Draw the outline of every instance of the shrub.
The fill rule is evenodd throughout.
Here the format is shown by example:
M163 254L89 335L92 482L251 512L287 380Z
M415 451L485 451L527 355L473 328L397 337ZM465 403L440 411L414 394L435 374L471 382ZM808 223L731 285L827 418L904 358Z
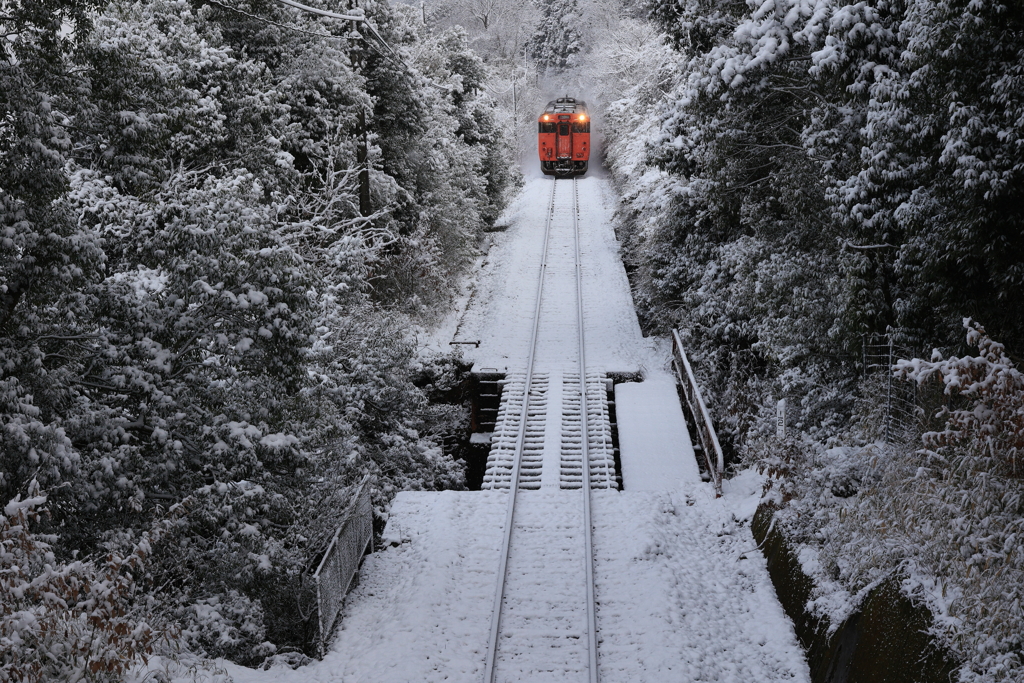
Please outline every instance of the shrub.
M144 537L127 556L111 553L96 561L57 562L51 549L56 537L32 533L30 526L47 514L46 497L33 479L26 498L17 497L6 505L0 520L0 682L17 681L24 683L59 680L116 680L138 660L145 661L160 633L138 617L133 604L137 588L136 577L149 553L148 537Z

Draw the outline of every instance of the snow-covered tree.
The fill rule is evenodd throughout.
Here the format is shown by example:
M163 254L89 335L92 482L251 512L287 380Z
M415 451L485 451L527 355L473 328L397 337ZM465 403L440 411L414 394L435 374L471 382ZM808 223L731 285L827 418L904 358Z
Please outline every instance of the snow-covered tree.
M576 66L580 56L585 48L583 44L583 17L577 0L538 0L539 20L528 48L530 55L542 70L560 70Z
M81 288L101 275L104 259L98 234L77 223L63 198L69 184L65 166L71 146L66 115L56 107L55 98L76 91L82 82L67 61L77 42L88 29L91 2L5 2L0 10L0 27L5 35L0 71L0 414L4 415L0 434L0 500L10 500L31 481L34 471L42 483L58 482L77 465L78 456L56 418L62 407L47 400L63 391L61 373L48 373L45 345L86 342L91 332L83 321L89 318L90 301ZM62 31L65 24L74 30Z
M441 438L462 418L427 401L432 378L459 366L456 360L418 358L412 330L444 307L474 249L478 232L499 213L512 175L504 172L508 150L480 90L485 70L459 31L431 38L432 59L417 53L422 27L382 2L365 7L390 45L349 42L347 25L320 23L260 0L233 4L242 13L213 4L115 1L101 10L72 2L5 3L0 15L7 37L0 79L0 494L15 500L35 480L48 491L51 517L40 521L40 533L60 533L50 544L56 561L70 563L74 554L114 551L127 558L154 525L165 530L148 564L151 613L179 627L192 648L254 664L281 646L309 649L312 632L305 580L336 519L313 512L326 501L342 502L347 485L370 472L380 510L399 489L461 487L462 468L441 447ZM372 211L362 216L359 198L360 147L367 139Z
M968 337L981 354L908 362L901 370L916 379L942 377L950 391L945 412L926 414L942 427L926 437L925 448L863 443L877 436L857 407L872 400L868 383L859 384L860 352L867 336L881 333L921 348L963 348L957 321L983 312L1009 349L1020 346L1022 317L1004 302L1020 299L1021 225L1020 216L1022 13L1012 2L759 2L655 0L649 9L674 50L669 69L654 69L608 110L610 164L625 191L625 244L641 314L651 328L681 327L727 436L740 438L747 456L778 475L778 490L787 507L778 518L793 539L821 553L820 603L855 605L856 592L892 571L908 572L912 597L934 607L951 646L963 659L962 680L1019 680L1017 601L1019 490L1014 464L1018 448L1019 378L1004 349L975 328ZM770 433L776 398L791 397L789 423L798 434L782 445ZM660 121L653 126L632 112L652 100ZM949 616L972 623L961 629Z
M886 292L891 322L919 341L938 337L951 344L959 335L951 322L967 315L984 318L993 332L1013 345L1024 341L1024 321L1004 304L1024 295L1020 264L1024 260L1022 180L1024 92L1023 82L1024 16L1018 3L985 2L969 3L921 1L880 9L875 23L885 27L885 41L898 44L898 59L866 53L863 37L852 23L833 23L846 28L832 37L822 60L822 69L846 67L861 74L849 86L869 100L862 110L864 137L861 166L836 189L836 200L860 244L884 246L874 252L873 277L866 285Z
M444 0L426 9L426 22L428 26L443 28L461 27L468 33L474 51L490 63L507 63L521 59L526 45L533 34L532 28L536 20L537 10L533 3L510 0Z

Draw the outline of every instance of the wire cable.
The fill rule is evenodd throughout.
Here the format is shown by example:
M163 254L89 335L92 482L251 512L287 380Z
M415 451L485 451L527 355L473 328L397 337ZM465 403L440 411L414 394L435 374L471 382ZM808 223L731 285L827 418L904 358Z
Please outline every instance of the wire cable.
M339 36L331 34L314 32L291 25L281 23L240 9L219 1L220 0L204 0L208 3L242 15L277 27L320 38L339 39L345 40L347 36Z
M348 15L342 15L324 10L320 10L303 5L292 0L276 0L280 3L302 11L339 20L360 22L366 29L373 41L366 40L367 46L383 58L391 58L399 65L408 67L400 56L380 35L364 16ZM281 23L268 18L251 13L218 0L204 0L208 3L229 11L281 28L314 37L339 40L349 40L348 36L311 31L292 25Z
M276 0L277 2L310 13L326 17L340 20L362 22L366 22L366 17L362 15L343 15L328 11L315 8L290 0Z

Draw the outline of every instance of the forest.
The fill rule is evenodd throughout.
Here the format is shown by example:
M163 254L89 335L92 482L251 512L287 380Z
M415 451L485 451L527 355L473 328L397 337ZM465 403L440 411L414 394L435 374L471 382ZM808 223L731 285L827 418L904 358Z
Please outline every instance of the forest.
M463 467L441 448L446 434L465 425L461 406L433 399L459 381L464 369L456 355L421 354L416 331L445 308L474 254L479 231L493 222L517 180L510 149L481 87L485 68L457 29L428 34L410 15L373 1L357 9L373 20L380 42L353 37L350 23L313 20L263 0L231 4L178 1L15 0L1 5L7 58L0 63L0 415L0 497L5 503L1 527L0 681L116 679L146 653L177 647L254 666L275 655L299 662L311 651L315 627L309 578L336 526L349 487L369 472L381 517L395 490L460 488ZM360 170L369 173L369 207L360 197Z
M1024 681L1024 377L1017 368L1024 340L1024 138L1024 9L999 0L439 0L410 5L374 0L305 3L366 18L373 30L297 12L271 0L0 0L5 56L0 62L0 555L0 681L120 680L151 654L224 658L249 666L305 663L314 650L310 577L352 485L369 473L379 523L397 490L462 488L463 466L446 443L468 423L458 390L467 370L457 354L426 350L418 337L449 312L488 231L520 184L519 157L529 160L538 106L567 90L587 98L604 139L604 162L621 196L618 230L640 320L650 335L680 330L734 468L762 469L780 524L811 560L817 615L836 624L888 575L936 615L933 631L959 659L961 682ZM776 431L780 398L785 400L785 435Z
M655 0L648 5L647 21L631 21L631 37L603 49L613 92L605 112L608 163L622 190L621 232L639 314L650 332L680 329L736 467L757 467L770 475L767 496L780 509L774 517L797 547L816 584L811 611L835 628L881 580L897 575L904 593L931 608L934 633L957 657L960 681L1022 681L1024 553L1024 377L1017 368L1024 340L1024 164L1024 12L1018 3L978 0L877 0L853 3L830 0ZM785 435L776 430L780 399L785 399Z

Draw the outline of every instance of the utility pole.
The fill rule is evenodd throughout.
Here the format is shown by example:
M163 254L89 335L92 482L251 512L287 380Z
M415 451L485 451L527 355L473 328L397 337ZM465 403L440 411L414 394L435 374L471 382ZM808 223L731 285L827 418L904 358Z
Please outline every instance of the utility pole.
M359 115L359 123L361 131L361 137L357 151L357 163L361 166L359 174L359 194L360 214L364 217L371 215L372 211L370 196L370 180L368 150L368 134L365 110L361 109Z
M354 67L361 69L365 68L365 37L355 28L361 21L387 51L398 56L390 47L386 45L372 26L366 23L366 15L343 15L305 5L294 0L276 0L280 3L308 13L350 22L350 61ZM365 217L373 214L370 199L370 182L368 148L368 134L365 110L361 110L358 119L358 129L357 162L360 166L359 179L359 194L360 214ZM358 8L358 0L348 0L348 7L350 11Z
M364 217L372 215L372 208L370 198L370 180L368 150L368 134L365 108L360 108L358 120L359 132L358 130L359 141L357 146L356 159L359 166L359 206L360 214ZM365 57L363 47L360 43L363 39L353 38L351 42L350 59L355 66L362 70L365 66ZM349 0L348 5L350 11L358 7L358 0ZM357 22L351 21L351 28L352 34L359 35L356 26Z
M513 84L512 88L513 100L513 135L517 135L518 131L517 105L516 82L516 74L513 70Z

